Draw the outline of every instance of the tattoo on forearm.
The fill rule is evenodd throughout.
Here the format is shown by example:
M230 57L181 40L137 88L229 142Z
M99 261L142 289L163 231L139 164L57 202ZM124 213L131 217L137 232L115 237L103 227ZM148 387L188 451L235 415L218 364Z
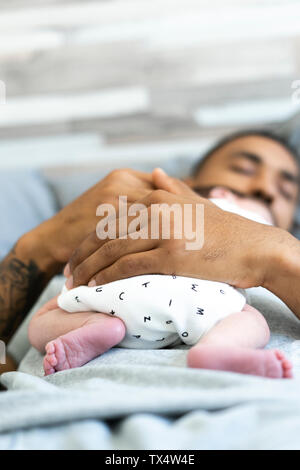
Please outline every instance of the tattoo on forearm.
M36 263L32 260L25 262L20 260L17 256L14 248L0 264L0 339L7 343L33 305L45 286L48 280L46 274L40 271Z

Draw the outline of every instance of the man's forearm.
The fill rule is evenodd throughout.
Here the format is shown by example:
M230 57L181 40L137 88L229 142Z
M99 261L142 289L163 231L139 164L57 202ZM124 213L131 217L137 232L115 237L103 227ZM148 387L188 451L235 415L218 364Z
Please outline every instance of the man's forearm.
M277 239L270 242L271 250L266 261L269 264L265 281L263 286L272 292L285 302L295 315L300 319L300 241L295 238L287 232L278 229Z
M39 296L44 288L55 273L56 268L47 257L43 251L43 247L36 243L37 240L30 233L19 240L11 251L7 256L0 264L0 339L6 343L8 342Z

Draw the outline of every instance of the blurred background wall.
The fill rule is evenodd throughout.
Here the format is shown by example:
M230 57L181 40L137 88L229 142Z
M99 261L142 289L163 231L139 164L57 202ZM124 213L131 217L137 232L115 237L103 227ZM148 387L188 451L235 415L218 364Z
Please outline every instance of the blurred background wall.
M0 104L0 168L69 165L121 159L125 164L129 158L138 156L141 160L164 159L172 155L198 154L220 135L238 128L265 125L281 128L300 106L292 102L292 83L300 78L300 2L295 0L71 0L0 0L0 79L6 85L6 104Z

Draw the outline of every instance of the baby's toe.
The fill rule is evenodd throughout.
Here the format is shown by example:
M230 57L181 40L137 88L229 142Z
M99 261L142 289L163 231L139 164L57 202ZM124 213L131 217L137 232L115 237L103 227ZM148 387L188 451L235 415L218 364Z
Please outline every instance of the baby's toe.
M58 362L56 356L53 354L47 354L46 356L48 361L52 367L55 367L56 366Z
M54 354L55 352L55 343L52 341L48 343L47 344L45 347L46 353L49 354Z
M45 357L43 362L43 366L46 377L47 376L55 373L55 370L49 362L47 358L48 357Z
M283 352L279 350L276 350L274 351L277 358L281 363L282 371L282 377L285 378L292 378L293 376L292 368L293 368L292 362L288 360Z
M283 377L286 378L293 378L293 374L292 370L293 366L291 362L289 360L285 359L282 363L283 371Z
M276 354L277 359L281 360L281 361L285 359L285 356L283 352L279 350L275 349L277 350L274 350L275 356Z

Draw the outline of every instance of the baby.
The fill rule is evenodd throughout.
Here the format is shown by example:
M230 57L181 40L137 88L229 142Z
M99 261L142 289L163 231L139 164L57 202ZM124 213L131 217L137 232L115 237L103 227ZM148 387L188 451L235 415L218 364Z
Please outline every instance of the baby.
M155 275L145 275L130 278L95 287L82 286L69 290L64 287L62 294L50 301L34 315L29 326L29 337L31 344L41 352L47 351L44 360L45 376L60 371L81 366L115 346L139 349L163 348L182 343L192 346L188 352L187 363L189 367L230 371L274 378L292 378L292 365L279 350L263 350L268 343L270 334L268 326L263 316L255 309L247 304L245 292L223 283L177 276ZM209 194L210 199L222 209L233 212L261 223L273 224L272 216L267 206L260 201L239 196L224 188L216 187Z

